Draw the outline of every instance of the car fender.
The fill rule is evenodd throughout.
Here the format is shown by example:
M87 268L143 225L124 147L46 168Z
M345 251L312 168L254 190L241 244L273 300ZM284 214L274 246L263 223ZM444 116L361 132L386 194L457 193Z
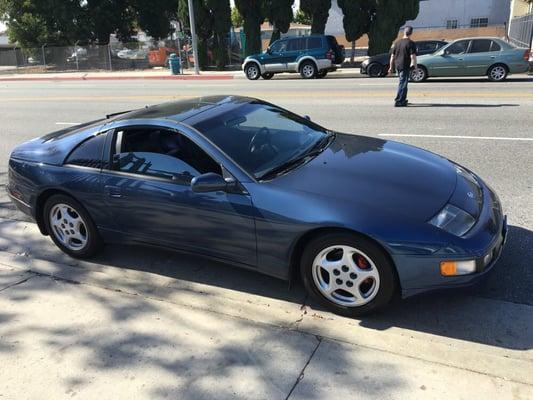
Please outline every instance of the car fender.
M250 64L250 63L254 63L259 67L261 74L263 74L267 71L266 70L265 66L255 59L246 59L243 63L242 69L245 70L246 66Z
M320 68L320 64L316 58L312 56L308 55L307 55L298 59L296 63L296 66L295 70L298 71L299 71L301 65L304 61L311 60L316 65L318 70L322 69L324 68Z

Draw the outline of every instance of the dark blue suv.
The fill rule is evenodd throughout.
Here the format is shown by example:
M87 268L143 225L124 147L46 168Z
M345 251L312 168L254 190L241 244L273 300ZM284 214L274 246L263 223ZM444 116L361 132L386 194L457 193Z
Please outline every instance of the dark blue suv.
M341 64L344 60L344 52L343 47L338 44L334 36L324 35L311 35L309 36L289 36L278 40L271 44L264 53L248 56L243 63L243 69L247 78L251 80L255 80L262 76L265 79L271 79L275 73L290 72L299 72L304 79L321 78L325 77L329 71L333 71L337 68L337 64Z

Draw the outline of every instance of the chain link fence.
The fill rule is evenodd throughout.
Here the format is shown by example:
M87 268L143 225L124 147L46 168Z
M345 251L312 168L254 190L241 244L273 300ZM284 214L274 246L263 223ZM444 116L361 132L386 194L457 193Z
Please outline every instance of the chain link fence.
M194 64L193 54L189 39L185 38L156 43L139 41L130 43L113 42L108 45L70 46L57 47L45 45L39 48L24 48L0 49L0 65L3 70L23 72L69 71L120 70L136 70L157 67L168 67L168 58L170 54L175 53L181 58L182 69L192 68ZM240 66L242 59L242 53L241 36L232 33L228 35L227 42L225 67ZM207 63L207 68L215 68L216 64L212 50L212 44L208 40Z

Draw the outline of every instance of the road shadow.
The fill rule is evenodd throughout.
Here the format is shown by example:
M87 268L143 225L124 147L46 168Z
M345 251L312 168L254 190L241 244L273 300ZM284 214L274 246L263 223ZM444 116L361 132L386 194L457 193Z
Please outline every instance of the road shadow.
M410 108L418 108L416 107L425 108L423 107L436 108L491 108L512 107L519 107L519 104L475 104L469 103L463 104L451 103L445 104L447 103L409 103L408 106Z

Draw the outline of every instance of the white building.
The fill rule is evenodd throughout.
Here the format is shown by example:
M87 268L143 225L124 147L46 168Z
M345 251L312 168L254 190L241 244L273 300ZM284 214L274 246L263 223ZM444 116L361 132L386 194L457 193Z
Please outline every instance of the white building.
M445 28L452 29L464 27L465 28L473 28L506 24L509 18L511 0L420 0L420 11L418 17L413 21L406 22L416 28ZM336 0L332 0L332 4L326 29L327 34L339 35L343 33L343 18L342 11L338 6Z

